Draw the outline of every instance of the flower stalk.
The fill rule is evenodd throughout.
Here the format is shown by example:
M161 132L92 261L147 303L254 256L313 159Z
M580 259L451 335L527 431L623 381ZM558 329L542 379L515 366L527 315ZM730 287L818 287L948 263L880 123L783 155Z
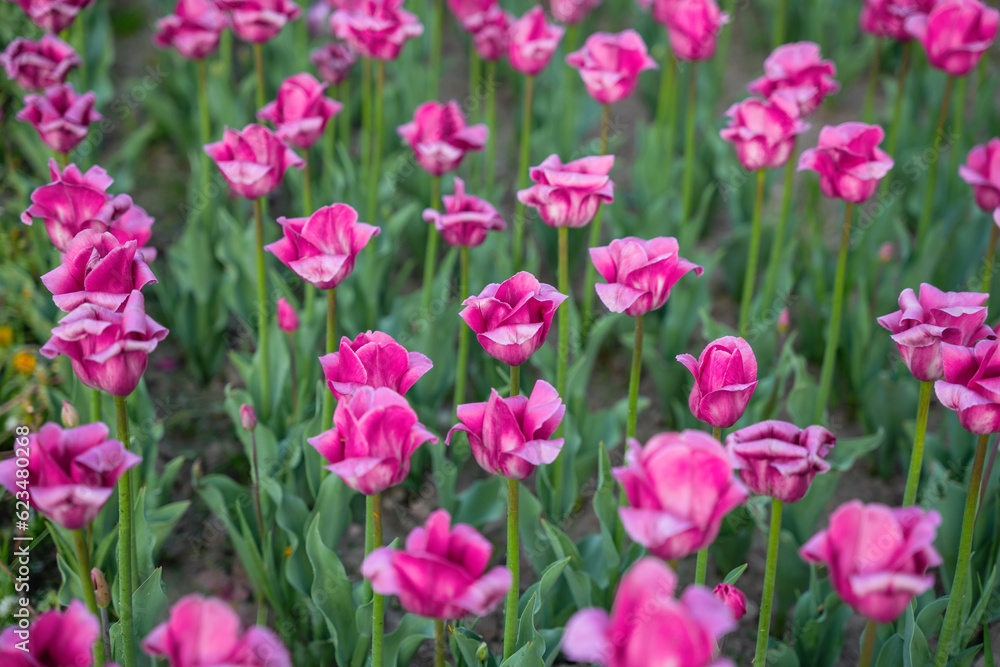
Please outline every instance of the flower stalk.
M90 555L86 537L82 528L73 531L78 570L77 571L83 591L84 601L89 611L96 617L100 618L100 612L97 603L91 576L91 570ZM94 644L94 664L98 667L103 667L106 661L105 648L101 632Z
M133 526L133 510L131 484L131 475L129 470L118 479L119 502L118 577L120 587L119 604L119 619L122 635L122 657L123 667L135 667L136 663L132 597L134 590L132 552L134 539ZM115 395L114 400L118 439L130 450L130 444L126 398ZM85 588L90 584L89 571L86 578L82 583Z
M261 387L261 406L263 415L270 415L271 407L271 394L268 340L268 324L267 281L265 263L263 221L262 200L258 198L253 201L256 241L256 261L258 312L258 350L260 357Z
M850 242L850 235L853 207L853 203L847 202L845 208L845 215L843 223L841 242L835 279L832 312L822 366L817 399L814 415L814 423L821 423L828 401L832 385L833 373L840 333L846 278L847 259Z
M738 330L741 337L746 337L752 306L752 302L757 270L761 231L761 220L766 172L763 168L757 172L757 184L751 231L751 241L749 249L746 269L743 286Z
M429 314L431 302L433 284L435 276L439 238L439 234L435 226L431 223L428 227L428 233L425 254L422 291L422 311L425 316ZM432 176L431 208L437 210L441 208L441 176Z
M765 665L771 620L774 589L783 506L783 502L775 498L772 502L770 524L767 547L766 563L755 652L754 665Z
M927 381L921 381L915 436L903 499L903 507L915 504L921 475L925 441L931 396L933 389L933 382Z

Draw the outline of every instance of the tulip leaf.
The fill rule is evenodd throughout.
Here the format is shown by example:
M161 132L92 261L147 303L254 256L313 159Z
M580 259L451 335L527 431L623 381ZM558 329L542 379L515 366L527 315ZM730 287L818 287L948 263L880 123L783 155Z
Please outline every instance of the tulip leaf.
M990 576L985 585L980 584L980 595L977 603L970 613L962 622L960 626L962 628L959 641L959 646L965 646L970 640L974 632L978 629L982 622L991 603L997 576L997 568L995 565L991 571ZM972 577L968 577L971 585Z
M520 614L515 647L515 651L524 645L533 644L540 655L544 655L545 646L544 640L535 628L535 616L540 608L540 604L537 587L525 601L525 596L521 597Z
M411 664L414 655L422 642L435 636L433 620L410 614L406 614L394 631L385 635L383 643L383 657L385 665L402 667L406 667Z
M345 665L350 664L358 634L355 622L355 605L352 595L352 587L344 567L335 550L324 544L320 535L319 526L323 519L323 515L317 514L311 520L306 533L306 551L314 573L310 597L323 616L334 643L338 664Z
M766 665L773 667L800 667L800 663L797 655L791 648L779 640L773 637L768 637L768 643L766 661Z
M904 639L898 634L894 634L883 644L881 649L875 662L875 667L897 667L903 663L904 659Z
M943 596L933 601L925 606L916 617L916 624L925 637L931 637L937 635L940 630L943 623L943 616L946 610L949 599L949 596Z
M730 571L725 577L723 581L724 584L735 585L746 570L749 564L745 563L744 564Z
M535 648L533 642L528 642L506 660L501 663L501 667L544 667L544 663L541 657Z
M451 633L451 643L453 655L457 650L467 667L484 667L496 665L496 661L490 651L487 643L483 641L482 637L467 628L455 628ZM485 659L481 660L482 655Z
M156 568L148 578L137 588L132 597L133 603L133 630L136 637L144 638L153 630L168 604L165 587L162 581L162 568Z
M489 522L497 520L504 516L505 505L503 490L504 480L498 476L491 477L474 481L468 488L458 495L457 502L457 510L453 520L453 524L466 523L475 526L481 526ZM522 485L520 497L525 489Z

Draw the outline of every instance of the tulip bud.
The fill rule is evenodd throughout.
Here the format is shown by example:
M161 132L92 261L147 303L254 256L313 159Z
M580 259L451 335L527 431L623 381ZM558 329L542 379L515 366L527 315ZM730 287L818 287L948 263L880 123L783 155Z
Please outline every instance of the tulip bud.
M482 664L487 662L489 655L489 651L488 646L485 642L481 642L477 650L476 657L478 661Z
M784 334L788 332L790 325L790 314L788 308L783 308L779 314L777 321L777 326L780 333Z
M885 242L879 247L878 254L878 259L882 264L887 264L893 259L894 249L892 242Z
M253 431L257 424L257 416L252 406L248 404L243 404L240 408L240 414L242 427L248 431Z
M723 583L716 586L712 591L718 599L725 603L733 615L733 619L736 621L740 620L746 613L746 595L736 587L732 585Z
M111 601L111 596L109 587L105 577L99 568L94 567L91 571L91 578L94 589L97 604L99 608L105 608L109 606Z
M80 425L80 418L78 412L72 404L67 401L63 401L61 411L61 419L62 423L65 428L73 428Z
M291 334L295 332L299 326L299 318L295 310L284 297L278 299L277 306L277 311L279 327L284 331Z

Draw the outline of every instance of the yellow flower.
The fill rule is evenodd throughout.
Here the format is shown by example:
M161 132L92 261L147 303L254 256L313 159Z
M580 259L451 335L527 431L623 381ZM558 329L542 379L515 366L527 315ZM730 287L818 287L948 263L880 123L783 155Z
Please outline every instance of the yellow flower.
M19 352L13 356L13 365L15 370L19 373L26 376L30 375L34 372L37 362L35 356L28 352Z
M4 348L8 347L12 344L13 340L13 331L11 327L6 325L2 325L4 326L0 326L0 348Z

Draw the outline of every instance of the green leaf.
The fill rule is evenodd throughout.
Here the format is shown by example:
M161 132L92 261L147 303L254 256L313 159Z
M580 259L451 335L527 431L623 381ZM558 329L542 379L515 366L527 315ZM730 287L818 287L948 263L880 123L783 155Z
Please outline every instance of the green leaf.
M314 573L310 596L313 602L323 615L334 644L337 657L337 663L341 665L349 665L358 636L355 620L355 612L356 606L352 596L352 588L344 567L335 551L323 543L318 529L323 517L317 514L311 521L306 534L306 551Z
M533 644L540 655L544 655L545 646L544 641L535 628L534 618L540 607L537 588L520 606L522 609L518 624L517 636L515 644L515 651L528 644ZM526 596L522 596L523 601Z
M474 481L468 488L457 496L457 511L453 519L453 523L465 523L476 526L481 526L487 523L498 520L505 515L504 485L505 480L497 476L491 477ZM522 485L521 494L525 490Z
M883 645L879 653L875 662L875 667L897 667L903 663L904 659L904 639L899 635L894 633Z
M746 570L749 564L744 563L743 565L733 569L726 576L723 581L724 584L735 585Z
M393 632L385 635L383 643L383 652L384 664L390 666L405 667L411 664L413 657L421 643L427 639L434 639L434 625L432 620L407 613Z
M489 651L488 644L482 641L482 638L478 635L465 628L457 628L451 633L451 638L468 667L480 667L494 662L495 660ZM485 645L487 658L485 661L478 660L480 652Z
M544 667L544 663L535 648L532 642L528 642L506 660L501 663L501 667Z
M152 573L139 587L132 596L133 604L133 627L136 637L145 638L154 628L168 604L164 585L162 581L162 568L156 568Z

